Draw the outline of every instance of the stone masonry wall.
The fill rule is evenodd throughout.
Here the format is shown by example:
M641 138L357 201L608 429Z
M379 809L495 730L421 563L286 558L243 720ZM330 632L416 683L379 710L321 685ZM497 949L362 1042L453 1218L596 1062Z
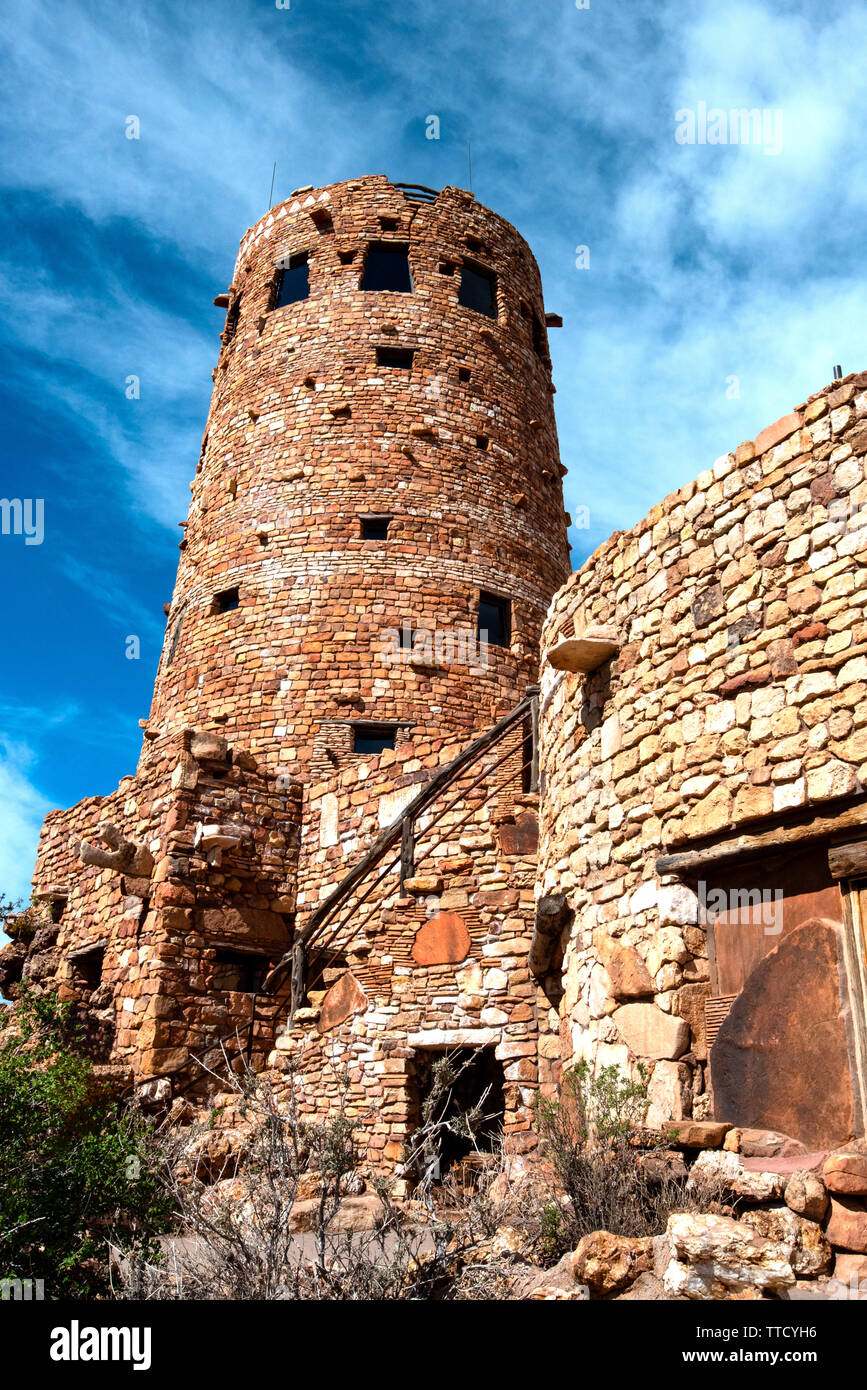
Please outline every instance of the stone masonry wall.
M540 894L564 893L575 914L564 962L560 1049L564 1060L583 1056L628 1067L643 1058L651 1069L652 1122L708 1112L704 1002L711 991L705 919L694 885L656 871L658 856L776 825L814 810L829 816L863 798L867 769L867 480L867 373L830 385L662 502L629 532L613 534L555 596L544 632L544 653L596 624L614 625L620 653L588 675L542 666L542 784Z

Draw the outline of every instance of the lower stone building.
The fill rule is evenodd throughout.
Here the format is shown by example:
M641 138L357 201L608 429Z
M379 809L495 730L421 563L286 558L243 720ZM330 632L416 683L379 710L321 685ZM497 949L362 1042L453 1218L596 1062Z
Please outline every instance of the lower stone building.
M867 1097L867 977L863 895L867 881L867 509L867 373L835 382L656 506L636 527L612 536L555 596L545 631L540 715L543 783L539 893L544 905L564 919L560 1057L648 1068L653 1125L692 1116L781 1131L813 1149L828 1149L864 1132Z

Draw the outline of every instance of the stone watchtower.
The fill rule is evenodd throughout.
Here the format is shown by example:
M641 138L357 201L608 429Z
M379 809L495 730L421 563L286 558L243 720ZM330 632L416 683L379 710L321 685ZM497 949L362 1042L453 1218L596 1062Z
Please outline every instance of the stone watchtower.
M97 1012L106 1059L153 1087L177 1090L196 1050L242 1026L254 1058L264 1061L286 1019L285 995L262 1010L261 984L270 966L287 955L313 911L427 780L520 702L537 677L540 632L550 600L570 572L546 328L560 321L545 313L538 268L526 243L509 224L454 187L436 193L371 176L317 190L303 189L272 210L244 236L230 287L215 300L227 315L153 699L137 773L109 795L46 818L34 883L55 919L31 944L17 940L5 972L7 991L23 973L50 981ZM467 1008L522 1020L501 1032L520 1051L503 1052L526 1072L535 1020L524 971L512 995L505 982L524 947L512 944L490 979L497 1000L455 983L455 966L491 955L491 936L516 934L531 914L535 816L528 781L470 804L475 840L432 850L444 906L468 905L443 963L425 961L451 978L423 977L412 1017L394 1014L397 1032L432 1023L466 1029ZM409 973L410 946L344 953L345 996L390 1005L393 970ZM434 912L429 903L418 919L384 897L376 930L414 931ZM498 840L493 808L512 829Z
M228 311L147 734L154 741L187 726L230 732L272 771L305 776L315 758L338 759L410 732L456 737L480 729L515 702L536 676L540 630L549 601L569 570L542 288L534 257L515 229L456 188L433 195L374 176L298 193L269 212L243 239L231 286L216 302ZM478 626L489 632L481 662L474 649Z

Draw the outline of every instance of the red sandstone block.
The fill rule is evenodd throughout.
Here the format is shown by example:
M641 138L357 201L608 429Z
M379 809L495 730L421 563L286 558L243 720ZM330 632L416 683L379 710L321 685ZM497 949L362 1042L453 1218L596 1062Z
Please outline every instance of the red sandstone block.
M799 414L793 413L782 417L773 424L761 431L754 441L755 454L759 456L771 449L800 428L801 420Z

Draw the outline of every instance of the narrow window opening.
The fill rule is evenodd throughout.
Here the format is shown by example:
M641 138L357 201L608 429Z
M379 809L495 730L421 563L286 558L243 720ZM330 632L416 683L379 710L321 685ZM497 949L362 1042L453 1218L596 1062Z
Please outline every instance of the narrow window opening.
M533 347L535 352L543 362L548 363L549 357L545 332L540 318L534 312L532 321L533 339Z
M251 953L220 949L215 954L211 969L212 986L214 990L252 994L257 992L264 978L268 962L266 957Z
M482 243L480 239L474 236L468 235L465 239L465 243L469 249L475 252L480 252L482 249Z
M234 587L217 593L214 599L214 612L219 614L228 612L238 608L240 603L240 594L239 587Z
M491 272L465 264L462 268L459 300L460 304L488 317L497 318L496 284L496 276Z
M49 914L52 924L59 924L63 917L67 902L66 898L57 897L50 899L49 908Z
M278 273L275 301L275 309L309 298L309 277L308 252L302 252L287 258Z
M510 600L488 593L482 592L479 599L477 619L477 634L480 639L485 640L491 645L502 647L509 647L511 639L511 605Z
M338 251L339 260L341 264L346 265L351 264L356 254L355 249L350 249L346 250Z
M483 451L488 449L489 439L486 435L478 435L476 438L476 447Z
M371 516L361 518L361 539L366 540L382 541L387 539L389 525L393 517L389 515Z
M471 369L461 367L458 371L459 380L464 383L471 381Z
M371 243L367 252L361 283L361 289L367 291L385 291L405 293L411 293L413 289L408 256L408 245L395 243Z
M455 263L451 262L443 262L439 264L438 270L439 274L446 276L453 276L457 267Z
M381 346L376 348L377 365L387 367L410 370L413 364L414 350L387 346Z
M379 220L381 229L384 231L397 231L399 224L399 218L387 216L382 216Z
M223 340L224 344L228 344L234 337L237 329L240 313L241 305L241 296L237 295L233 300L227 313L223 336Z
M370 756L379 754L387 750L396 748L396 730L394 726L370 724L371 725L356 725L353 729L353 752Z
M104 946L97 946L75 955L72 961L74 977L77 987L89 996L100 987L102 980L105 950Z
M178 617L173 630L168 649L166 661L167 668L171 666L177 651L181 633L184 617L184 611L182 610Z
M404 621L399 629L399 647L404 650L412 651L414 636L411 625L408 621Z

